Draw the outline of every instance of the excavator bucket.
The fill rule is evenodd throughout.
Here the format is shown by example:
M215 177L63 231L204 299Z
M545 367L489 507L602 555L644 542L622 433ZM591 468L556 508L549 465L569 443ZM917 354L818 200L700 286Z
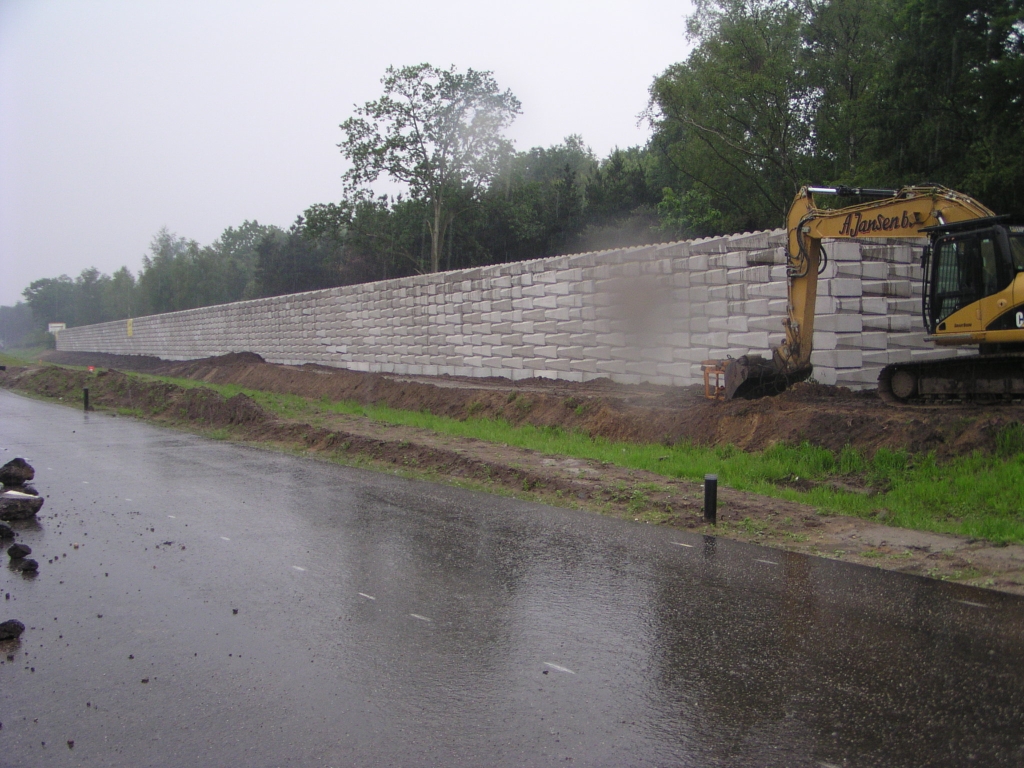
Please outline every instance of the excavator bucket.
M725 368L725 399L756 399L761 397L777 395L796 383L808 379L813 369L809 366L799 370L782 371L771 361L760 356L747 355L729 361Z

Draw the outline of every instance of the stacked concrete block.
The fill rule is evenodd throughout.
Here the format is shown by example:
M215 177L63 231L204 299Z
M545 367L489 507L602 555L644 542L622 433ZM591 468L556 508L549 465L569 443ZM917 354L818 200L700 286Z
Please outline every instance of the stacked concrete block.
M355 370L420 375L499 376L517 380L538 376L582 382L605 376L616 381L687 385L703 382L701 362L753 353L766 355L784 339L783 322L787 312L785 232L778 230L564 256L301 293L70 329L59 333L58 349L161 356L168 359L190 359L242 351L256 352L269 361L290 364L316 363ZM881 367L890 362L940 355L925 341L919 306L921 293L920 242L848 241L826 242L827 264L819 279L813 359L816 380L861 388L873 386Z

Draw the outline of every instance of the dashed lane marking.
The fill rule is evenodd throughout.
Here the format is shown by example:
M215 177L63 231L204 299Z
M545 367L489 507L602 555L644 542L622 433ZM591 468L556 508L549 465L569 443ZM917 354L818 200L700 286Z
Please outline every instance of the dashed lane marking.
M774 561L770 561L765 559L756 559L755 562L756 562L773 565L778 565L778 563Z
M974 607L981 608L988 608L989 606L979 603L971 601L965 600L955 600L955 602Z
M688 548L693 548L694 545L689 544L681 542L670 542L675 545Z
M225 541L230 541L230 538L222 536L220 538Z
M370 600L374 600L375 602L376 598L375 597L361 592L357 593L362 597Z
M427 622L432 622L433 620L427 617L413 613L409 613L410 616L419 620Z
M292 568L298 571L303 572L307 570L307 569L302 567L293 565Z
M570 674L576 674L571 670L562 666L548 662L544 662L545 665L557 671Z

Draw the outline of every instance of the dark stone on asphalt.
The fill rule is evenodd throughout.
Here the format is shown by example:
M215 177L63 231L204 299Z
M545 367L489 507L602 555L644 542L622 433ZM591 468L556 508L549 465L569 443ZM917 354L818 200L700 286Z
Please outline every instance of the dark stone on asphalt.
M0 539L9 539L14 538L14 531L8 526L0 523Z
M18 566L19 570L24 573L33 573L38 572L39 565L37 561L34 559L29 558L22 561Z
M12 490L5 490L0 496L0 520L14 521L28 519L34 517L44 503L44 498L40 496L27 494Z
M0 640L17 639L25 631L25 625L19 621L11 619L0 623Z
M33 480L35 473L34 468L22 458L15 458L0 468L0 482L5 486L20 486Z
M29 546L20 543L12 545L7 551L7 554L13 559L18 559L26 557L27 555L31 554L32 550Z

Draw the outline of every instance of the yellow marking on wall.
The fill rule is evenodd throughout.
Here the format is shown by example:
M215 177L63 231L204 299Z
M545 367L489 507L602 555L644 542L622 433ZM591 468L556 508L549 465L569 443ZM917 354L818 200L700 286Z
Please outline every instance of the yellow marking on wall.
M133 336L133 319L129 318L126 322L126 329L128 338Z

